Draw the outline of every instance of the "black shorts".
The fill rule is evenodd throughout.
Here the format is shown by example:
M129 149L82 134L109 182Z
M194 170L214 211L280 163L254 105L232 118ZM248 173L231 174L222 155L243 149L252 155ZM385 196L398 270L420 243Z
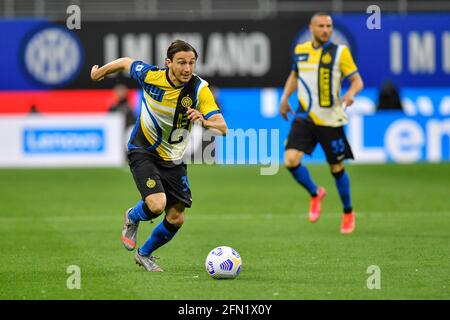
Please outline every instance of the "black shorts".
M129 164L134 180L143 200L149 195L162 192L165 193L167 201L166 207L170 207L181 202L185 207L190 208L192 204L191 192L187 176L187 168L186 164L180 164L175 166L167 167L163 166L160 164L147 154L136 152L128 153Z
M346 159L353 159L353 153L345 135L343 127L331 127L315 125L311 120L303 118L295 118L292 123L285 149L296 149L310 155L314 150L317 144L320 143L326 155L327 161L330 164L336 164Z

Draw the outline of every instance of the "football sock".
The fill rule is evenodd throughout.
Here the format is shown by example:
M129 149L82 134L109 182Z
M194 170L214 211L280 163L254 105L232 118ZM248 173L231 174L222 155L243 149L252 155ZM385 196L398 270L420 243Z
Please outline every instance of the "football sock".
M143 200L140 200L133 209L129 212L128 216L132 223L137 224L141 221L146 221L151 220L159 216L159 215L152 212L150 210L146 204Z
M350 193L350 181L348 176L344 169L341 171L336 173L332 173L335 179L337 189L339 193L341 201L343 205L344 211L344 213L350 213L353 211L351 202Z
M317 196L317 187L315 183L312 180L306 167L299 164L297 167L293 168L289 168L289 170L297 182L303 186L310 194L313 197Z
M159 223L154 229L152 233L148 239L144 244L138 251L139 255L147 256L151 255L154 251L171 240L175 235L180 228L168 222L166 217Z

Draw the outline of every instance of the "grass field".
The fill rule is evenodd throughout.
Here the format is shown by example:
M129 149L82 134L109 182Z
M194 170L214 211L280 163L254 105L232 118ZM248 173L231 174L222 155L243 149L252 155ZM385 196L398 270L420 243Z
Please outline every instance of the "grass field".
M357 227L354 234L345 236L339 233L341 208L333 179L325 165L309 165L311 173L317 182L328 190L321 219L314 225L307 221L308 197L283 168L276 176L260 176L257 166L190 166L189 175L194 201L193 207L187 211L186 223L173 241L156 252L164 272L159 274L148 273L134 264L133 254L125 250L120 241L123 211L135 204L139 197L128 168L108 169L0 170L0 231L2 244L0 248L0 299L292 299L450 299L450 164L414 165L347 165L351 180ZM210 278L203 267L207 252L219 245L228 245L236 248L243 258L242 274L235 281L217 281ZM72 264L81 268L81 290L70 290L66 288L67 268ZM377 265L381 270L381 289L368 290L366 283L368 278L367 267ZM138 241L142 243L155 225L147 222L140 225Z

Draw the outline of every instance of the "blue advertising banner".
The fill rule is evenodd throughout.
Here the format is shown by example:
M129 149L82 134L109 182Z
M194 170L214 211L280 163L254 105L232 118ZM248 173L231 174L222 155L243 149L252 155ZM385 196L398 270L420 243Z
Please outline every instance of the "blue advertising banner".
M408 101L410 110L406 113L402 111L376 111L376 90L363 90L348 110L349 122L345 129L355 156L355 162L378 163L394 162L401 163L450 161L450 91L445 89L422 90L406 89L402 91L403 101ZM218 95L221 107L229 128L228 136L216 140L216 159L218 163L233 164L267 164L271 162L283 162L284 145L290 128L290 123L281 118L278 112L278 103L282 93L282 89L221 89ZM322 149L318 144L311 157L306 156L304 161L322 162L326 160ZM292 108L296 108L296 99L294 95L290 100Z
M78 38L75 33L62 26L50 23L45 20L0 20L0 41L2 49L1 53L0 66L2 73L0 73L0 90L16 90L45 89L64 86L69 83L78 75L83 64L84 50Z
M380 29L369 29L367 25L368 14L347 14L334 16L335 32L337 39L349 45L352 51L366 86L379 87L384 81L389 80L402 87L413 87L420 86L429 87L450 85L450 14L422 14L394 15L381 13Z

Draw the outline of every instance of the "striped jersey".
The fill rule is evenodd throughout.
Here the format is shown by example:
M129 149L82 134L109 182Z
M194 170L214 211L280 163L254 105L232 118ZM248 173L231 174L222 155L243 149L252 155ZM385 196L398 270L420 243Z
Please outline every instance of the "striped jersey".
M194 74L189 82L180 86L175 86L169 78L168 69L146 64L141 61L133 61L130 70L130 76L138 82L142 88L141 111L131 135L128 145L128 150L148 151L162 160L168 162L181 160L189 140L189 135L192 125L191 121L187 118L187 108L191 107L200 111L206 119L220 112L206 81Z
M296 72L298 76L298 81L297 92L300 106L297 112L297 117L308 117L317 125L336 127L342 126L348 122L347 116L341 106L340 94L342 81L347 77L351 76L358 71L349 49L343 45L337 45L331 42L328 42L318 48L314 48L311 41L297 44L294 50L292 70Z

